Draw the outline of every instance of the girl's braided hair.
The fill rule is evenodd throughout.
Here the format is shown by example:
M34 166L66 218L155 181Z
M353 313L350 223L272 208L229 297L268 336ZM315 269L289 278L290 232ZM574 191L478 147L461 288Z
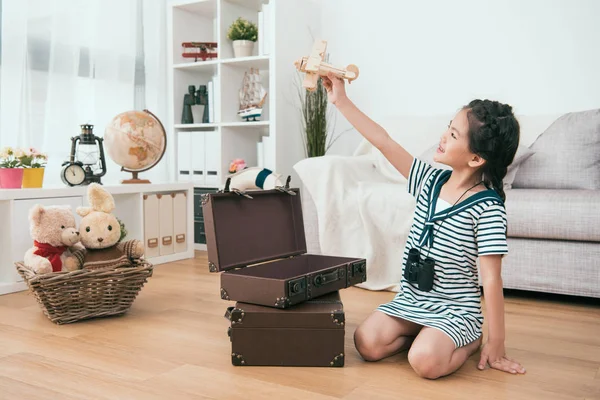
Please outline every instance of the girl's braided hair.
M483 179L486 186L493 188L505 202L505 195L502 182L507 172L508 166L512 163L518 147L520 138L520 128L519 123L513 113L512 106L495 101L475 99L462 108L467 110L467 116L469 124L469 146L471 152L480 156L486 161L482 168Z

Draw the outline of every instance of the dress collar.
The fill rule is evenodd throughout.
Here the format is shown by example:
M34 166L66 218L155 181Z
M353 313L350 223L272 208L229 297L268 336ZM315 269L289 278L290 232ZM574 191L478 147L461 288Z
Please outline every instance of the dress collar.
M484 201L493 200L503 204L502 199L495 190L489 189L479 192L466 198L455 205L449 205L451 206L436 213L435 210L437 201L443 185L450 178L452 171L448 170L440 170L433 178L431 189L428 194L427 202L428 204L427 217L423 231L419 240L419 245L423 246L427 240L430 247L433 243L433 234L434 222L440 220L451 217L480 202Z

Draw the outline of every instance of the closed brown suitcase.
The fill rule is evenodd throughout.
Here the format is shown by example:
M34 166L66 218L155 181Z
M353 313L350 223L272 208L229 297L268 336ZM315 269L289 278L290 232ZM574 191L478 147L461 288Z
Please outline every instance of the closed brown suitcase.
M345 315L338 291L288 308L284 310L239 302L233 307L229 307L225 315L232 323L228 331L232 348L232 364L238 366L290 366L321 367L344 367Z
M221 275L221 298L278 308L284 308L366 281L366 259L360 258L307 254L305 235L299 188L282 191L276 189L249 191L250 198L231 192L218 192L203 195L203 212L204 216L209 268L210 272L225 271Z

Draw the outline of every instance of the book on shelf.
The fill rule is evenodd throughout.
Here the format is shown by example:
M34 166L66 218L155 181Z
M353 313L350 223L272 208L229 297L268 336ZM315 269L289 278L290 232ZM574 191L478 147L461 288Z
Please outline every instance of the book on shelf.
M208 115L209 123L214 123L214 91L213 82L212 80L208 82L207 86L208 102L208 106L209 110Z
M259 55L269 55L271 46L271 17L272 7L268 4L262 4L262 11L258 11L258 37Z
M264 15L263 11L259 11L258 14L258 55L260 56L264 55Z

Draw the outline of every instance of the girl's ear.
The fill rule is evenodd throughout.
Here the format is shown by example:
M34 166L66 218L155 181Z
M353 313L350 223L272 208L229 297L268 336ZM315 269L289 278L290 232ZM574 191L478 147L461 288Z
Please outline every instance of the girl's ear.
M484 165L486 161L486 160L481 157L480 156L475 154L469 162L468 165L473 168L478 168Z

